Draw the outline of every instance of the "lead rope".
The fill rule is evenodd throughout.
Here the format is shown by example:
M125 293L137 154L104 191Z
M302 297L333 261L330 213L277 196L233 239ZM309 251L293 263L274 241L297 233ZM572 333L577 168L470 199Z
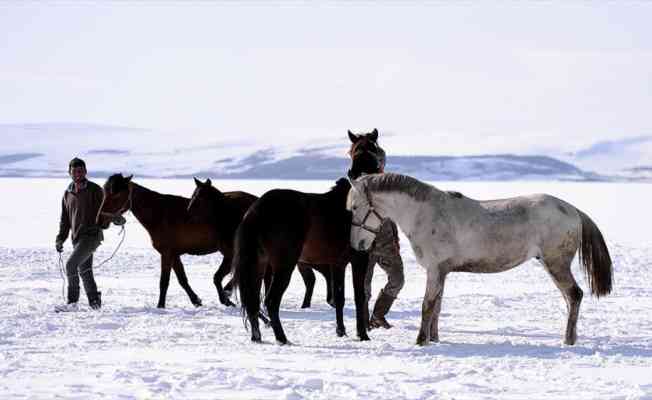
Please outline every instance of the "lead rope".
M112 259L120 248L125 239L126 235L125 225L121 225L121 231L117 234L122 235L122 237L119 243L111 255L111 256L106 259L96 266L95 268L98 268L104 264Z
M59 270L61 276L62 282L62 293L61 291L63 301L65 305L67 300L65 295L66 281L66 275L64 269L64 265L62 253L59 253L59 258L58 262Z

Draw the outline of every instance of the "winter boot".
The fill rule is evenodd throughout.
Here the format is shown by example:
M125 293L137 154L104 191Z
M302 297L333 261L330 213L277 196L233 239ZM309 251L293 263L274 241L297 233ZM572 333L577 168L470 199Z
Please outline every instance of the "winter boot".
M55 304L54 311L58 313L67 312L74 312L79 311L78 303L76 302L72 302L74 303L70 303L64 304L56 305Z
M89 300L89 305L92 309L97 310L101 308L101 292L96 292L96 294L94 295L90 295L88 296Z
M369 329L372 329L382 327L388 329L392 327L386 320L385 316L389 311L395 299L396 298L386 294L381 288L381 290L376 301L372 315L369 321Z

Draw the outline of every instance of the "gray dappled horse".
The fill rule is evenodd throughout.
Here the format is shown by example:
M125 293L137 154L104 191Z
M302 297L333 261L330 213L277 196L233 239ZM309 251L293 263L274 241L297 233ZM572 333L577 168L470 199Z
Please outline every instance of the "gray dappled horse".
M570 346L577 340L576 325L583 293L571 273L571 263L575 254L579 250L580 261L593 294L599 297L610 293L612 288L612 262L601 232L588 216L573 206L550 195L540 194L497 200L479 201L445 192L409 176L385 173L364 176L353 182L347 201L347 207L353 214L351 245L356 250L369 250L382 219L391 218L408 237L418 263L427 270L426 291L422 307L422 321L416 344L425 345L429 340L438 341L438 322L445 279L449 272L492 273L506 271L534 257L540 261L561 292L568 306L568 318L564 342Z

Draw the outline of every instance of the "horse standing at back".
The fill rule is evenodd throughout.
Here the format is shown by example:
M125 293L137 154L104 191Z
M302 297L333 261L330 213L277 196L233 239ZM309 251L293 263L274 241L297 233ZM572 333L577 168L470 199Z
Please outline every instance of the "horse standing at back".
M382 151L377 143L378 137L378 132L376 128L370 133L355 134L348 130L348 136L351 142L350 148L348 153L351 159L351 166L346 174L351 178L356 178L363 174L379 173L380 169L378 161L378 154ZM326 280L327 286L327 301L332 307L337 307L333 298L336 291L343 296L344 292L344 274L341 266L321 265L309 264L299 261L297 266L306 286L306 291L302 305L302 308L310 308L311 300L315 282L315 276L313 269L321 273ZM365 313L369 313L365 304Z
M201 307L201 300L190 287L180 256L184 254L205 255L220 251L224 257L213 279L221 303L228 306L234 306L222 286L222 279L229 273L233 252L233 240L237 226L248 208L256 200L255 196L245 192L222 192L220 207L196 211L192 216L186 211L191 201L184 197L158 193L132 182L132 176L124 177L119 173L108 178L104 186L104 198L97 217L98 224L109 218L130 211L149 233L153 246L161 255L160 293L157 308L165 308L166 295L172 269L174 271L180 284L189 297L193 305Z
M354 213L351 234L351 245L358 250L366 250L370 248L381 220L387 218L394 220L409 239L418 263L427 270L426 292L423 300L421 328L416 342L424 346L429 340L438 341L438 323L445 280L449 272L495 273L511 269L533 257L540 261L565 299L569 310L564 343L574 345L577 339L576 326L583 293L571 273L571 262L579 249L580 262L587 277L591 292L598 297L609 294L612 289L612 262L602 234L592 220L584 213L568 203L549 195L541 194L500 200L480 201L442 191L408 176L396 174L368 175L353 182L346 206Z

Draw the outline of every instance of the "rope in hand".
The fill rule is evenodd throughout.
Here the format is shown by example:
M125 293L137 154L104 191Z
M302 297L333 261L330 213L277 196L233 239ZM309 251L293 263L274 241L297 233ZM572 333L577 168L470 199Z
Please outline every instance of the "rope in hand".
M59 268L59 271L61 275L62 281L62 298L64 302L64 304L67 300L65 295L66 283L66 275L64 269L64 265L62 253L60 251L59 256L58 264Z

